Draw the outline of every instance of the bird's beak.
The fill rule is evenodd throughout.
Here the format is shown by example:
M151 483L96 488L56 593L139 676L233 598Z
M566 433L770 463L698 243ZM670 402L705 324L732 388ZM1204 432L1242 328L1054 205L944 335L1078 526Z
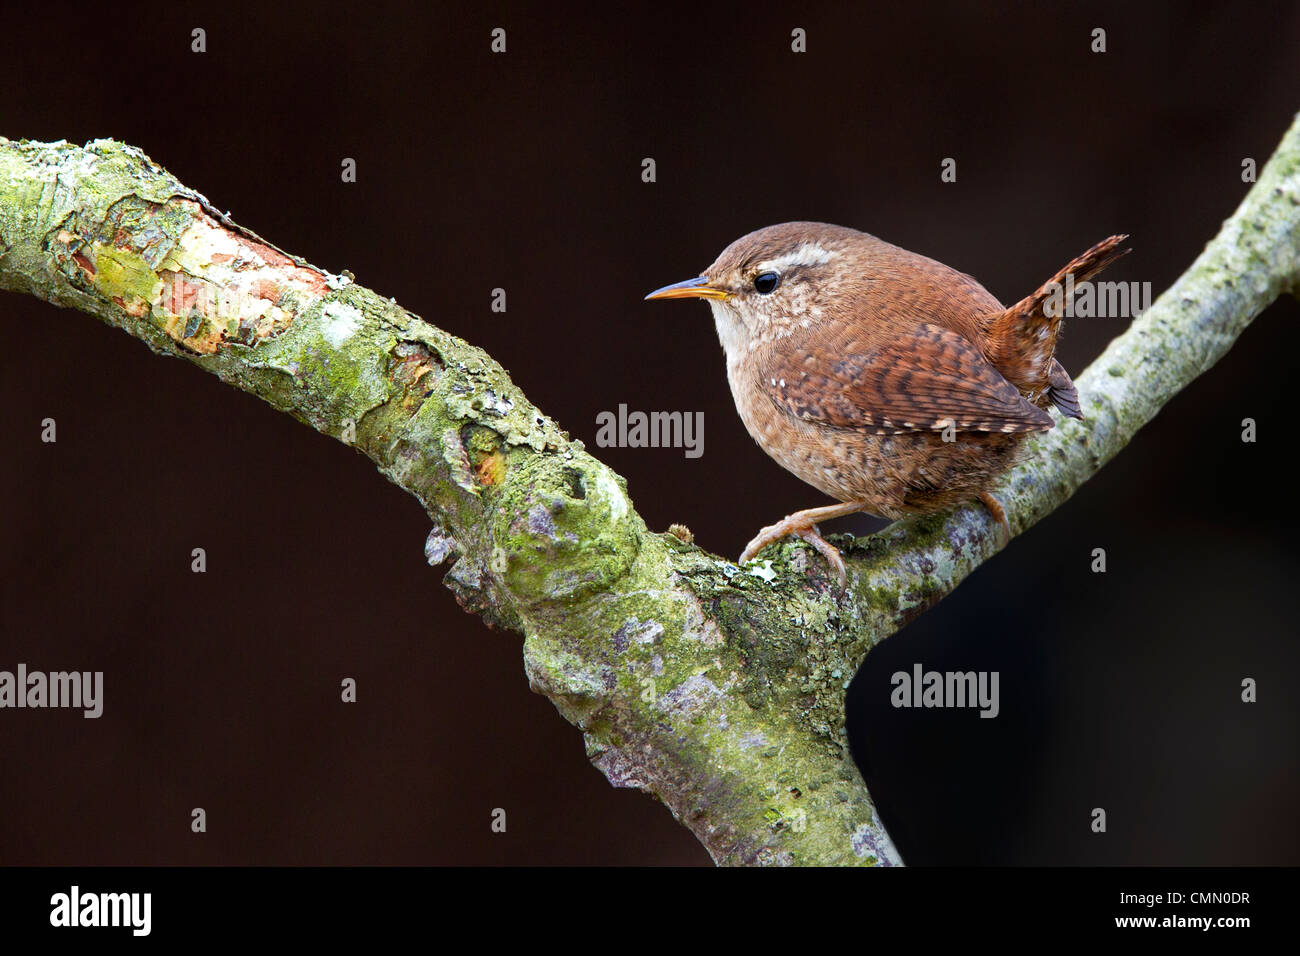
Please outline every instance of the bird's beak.
M729 298L731 294L726 291L709 285L707 277L701 276L666 286L652 292L645 297L646 300L688 298L723 299Z

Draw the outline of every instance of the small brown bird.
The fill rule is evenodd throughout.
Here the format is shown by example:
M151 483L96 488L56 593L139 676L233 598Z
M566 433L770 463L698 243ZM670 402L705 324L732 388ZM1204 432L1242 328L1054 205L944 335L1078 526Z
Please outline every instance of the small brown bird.
M709 301L726 358L728 378L739 415L757 444L787 470L842 503L799 511L760 531L739 558L743 564L767 545L793 533L818 548L844 583L846 570L838 550L821 537L816 523L860 511L891 518L938 511L980 497L1010 535L1003 509L986 489L1015 461L1027 434L1052 428L1051 404L1070 417L1083 418L1076 389L1054 353L1061 326L1061 308L1046 308L1054 294L1058 305L1067 274L1082 283L1129 250L1119 248L1128 236L1111 236L1075 259L1032 294L1008 308L968 275L859 231L823 223L792 222L760 229L733 242L700 276L653 291L646 299L701 298Z

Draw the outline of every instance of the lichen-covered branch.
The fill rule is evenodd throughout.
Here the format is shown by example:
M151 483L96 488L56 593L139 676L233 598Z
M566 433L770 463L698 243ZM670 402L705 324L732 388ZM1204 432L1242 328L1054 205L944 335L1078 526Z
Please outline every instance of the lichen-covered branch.
M164 354L182 357L370 456L384 475L419 498L434 524L425 549L431 562L453 561L445 579L463 605L494 625L522 632L529 683L583 731L589 755L615 785L641 787L656 794L721 863L900 863L848 753L844 731L844 690L869 648L939 599L996 549L996 536L979 508L905 522L846 546L851 586L842 593L802 543L783 543L774 559L743 568L643 525L621 479L536 409L489 356L368 289L288 255L230 220L135 148L113 141L44 144L0 139L0 286L93 314ZM1032 455L998 490L1014 528L1024 530L1064 501L1180 389L1224 354L1248 321L1300 276L1300 122L1292 128L1242 206L1189 271L1078 380L1088 421L1066 422L1034 445Z

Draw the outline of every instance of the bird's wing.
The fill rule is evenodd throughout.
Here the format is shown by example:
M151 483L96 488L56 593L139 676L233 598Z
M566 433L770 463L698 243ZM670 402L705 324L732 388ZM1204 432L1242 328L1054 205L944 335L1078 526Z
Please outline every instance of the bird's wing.
M830 349L811 345L807 331L776 340L760 359L761 386L775 406L794 417L841 427L864 429L880 434L946 430L1010 433L1051 429L1052 417L1031 403L985 359L979 349L957 332L929 323L916 325L912 334L874 345L852 336Z

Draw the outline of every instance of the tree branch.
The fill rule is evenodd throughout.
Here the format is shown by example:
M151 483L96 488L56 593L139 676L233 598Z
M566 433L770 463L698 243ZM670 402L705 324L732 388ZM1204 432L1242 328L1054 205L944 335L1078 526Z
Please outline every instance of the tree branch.
M234 223L135 148L106 139L78 146L0 140L0 286L86 312L127 331L159 353L182 357L370 456L385 476L420 499L434 524L425 550L432 563L455 559L445 580L464 607L522 634L529 683L583 731L590 757L615 785L641 787L657 795L721 863L900 863L847 750L843 692L868 650L942 597L996 550L997 535L980 507L900 523L846 546L851 587L834 589L821 562L800 541L781 544L778 558L742 568L645 526L627 496L625 482L536 410L491 357L365 288L292 257ZM996 490L1016 531L1024 530L1061 504L1177 392L1221 357L1252 318L1281 293L1300 289L1300 121L1296 122L1238 210L1185 275L1077 380L1087 420L1059 422Z

